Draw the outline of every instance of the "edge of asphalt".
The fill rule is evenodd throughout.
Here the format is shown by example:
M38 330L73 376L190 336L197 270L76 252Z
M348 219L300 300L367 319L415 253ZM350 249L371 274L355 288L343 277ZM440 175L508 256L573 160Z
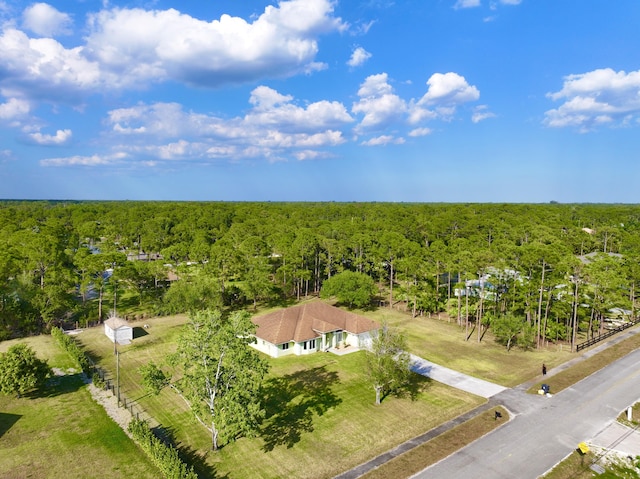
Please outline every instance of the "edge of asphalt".
M541 375L512 388L508 388L460 373L445 367L433 363L411 354L411 369L415 372L460 389L487 398L487 402L430 430L399 445L394 448L334 477L334 479L357 479L368 472L393 459L475 417L481 413L496 406L502 406L509 411L508 421L512 420L515 415L503 402L494 397L502 392L513 391L524 392L540 380ZM640 333L640 327L633 327L620 334L606 340L597 346L590 348L580 355L547 371L548 378L600 352L605 349L626 339L633 335ZM441 381L430 375L431 373L445 380Z

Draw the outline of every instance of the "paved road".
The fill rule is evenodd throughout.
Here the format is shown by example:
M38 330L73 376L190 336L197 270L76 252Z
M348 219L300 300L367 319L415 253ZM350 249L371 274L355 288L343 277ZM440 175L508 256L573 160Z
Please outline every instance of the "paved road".
M536 478L548 471L576 448L579 442L591 439L613 422L617 415L640 398L640 349L628 355L551 398L527 394L521 390L506 390L492 397L492 401L502 404L515 415L513 419L491 433L413 477L417 479L444 478L504 479L521 478ZM549 378L548 382L553 390L553 379Z

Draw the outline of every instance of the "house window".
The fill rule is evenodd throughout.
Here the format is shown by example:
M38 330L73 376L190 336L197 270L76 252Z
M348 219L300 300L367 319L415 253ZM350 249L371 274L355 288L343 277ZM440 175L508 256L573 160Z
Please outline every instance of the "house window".
M288 350L289 346L289 343L284 343L281 345L281 349L284 350Z
M310 340L303 343L303 348L304 350L308 350L315 349L316 347L316 340L314 339Z

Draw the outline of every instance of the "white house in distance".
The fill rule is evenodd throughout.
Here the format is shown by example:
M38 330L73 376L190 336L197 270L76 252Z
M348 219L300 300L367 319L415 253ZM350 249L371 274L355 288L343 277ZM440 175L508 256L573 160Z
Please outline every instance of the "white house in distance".
M112 342L116 342L121 345L125 345L130 344L133 339L133 328L124 320L116 316L112 316L104 322L105 334Z
M327 351L333 348L351 347L355 349L370 347L372 334L380 328L379 324L363 316L348 312L320 301L306 303L252 318L257 327L256 334L256 343L251 345L258 350L273 357L278 357L291 354L300 355L313 353L317 351Z

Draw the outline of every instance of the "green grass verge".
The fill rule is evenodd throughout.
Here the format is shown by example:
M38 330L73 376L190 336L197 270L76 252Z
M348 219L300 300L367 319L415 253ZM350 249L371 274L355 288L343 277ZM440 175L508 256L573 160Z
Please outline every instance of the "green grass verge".
M544 476L544 479L590 479L597 476L589 467L594 459L594 455L590 452L584 455L580 453L576 450Z
M107 416L103 408L94 402L78 374L52 378L49 386L19 399L14 397L0 396L0 478L34 477L41 478L157 478L159 473L146 457L125 434L116 423ZM0 351L4 351L14 343L24 341L34 349L40 358L47 359L50 366L66 370L75 366L66 353L60 351L50 336L40 336L18 341L0 342Z
M410 450L362 476L363 479L380 479L395 478L400 479L409 477L455 452L503 424L508 416L507 410L499 406L486 411L458 426ZM496 410L502 413L503 418L496 421L494 414Z
M544 382L550 385L551 392L555 394L569 387L592 374L640 347L640 334L635 334L630 337L616 344L612 345L600 352L583 360L556 374L545 379ZM539 390L542 380L533 385L528 391L530 393L535 393Z

